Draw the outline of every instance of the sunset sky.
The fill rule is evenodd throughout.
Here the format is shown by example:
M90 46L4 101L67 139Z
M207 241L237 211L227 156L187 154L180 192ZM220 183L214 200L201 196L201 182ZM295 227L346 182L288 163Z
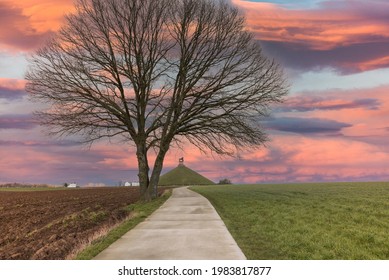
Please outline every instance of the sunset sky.
M177 166L179 157L185 157L186 165L216 182L225 177L236 183L343 181L389 181L389 0L338 0L334 1L312 0L292 1L282 0L266 1L230 0L246 14L248 27L259 41L266 55L275 58L284 68L292 89L284 104L273 107L272 116L263 123L271 139L265 147L254 152L242 153L239 158L221 158L205 155L190 147L184 150L171 150L165 161L165 171ZM53 34L61 25L64 13L73 11L73 0L0 0L0 183L12 182L62 184L66 182L76 182L83 185L114 185L121 181L137 181L137 164L133 148L119 143L100 142L89 148L78 144L72 139L54 139L47 136L31 115L40 105L29 102L24 87L24 75L28 65L27 58Z

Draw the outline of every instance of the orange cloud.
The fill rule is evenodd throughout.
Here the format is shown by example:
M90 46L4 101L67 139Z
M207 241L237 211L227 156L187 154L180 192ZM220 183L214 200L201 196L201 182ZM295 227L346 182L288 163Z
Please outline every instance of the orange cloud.
M316 138L300 137L290 136L280 137L274 141L273 146L284 154L289 155L284 164L293 168L293 176L296 180L309 181L328 180L346 180L352 178L357 179L371 176L371 178L378 175L389 177L389 166L382 163L389 161L389 155L388 151L378 146L353 140L341 138Z
M351 67L359 69L361 71L366 71L373 70L379 68L387 67L389 64L389 56L384 56L375 59L363 61L358 63L345 63L344 66L346 67L353 68Z
M70 142L46 142L41 140L3 141L0 140L0 155L2 159L0 162L0 170L2 170L0 178L1 182L43 183L58 184L73 181L82 184L91 182L96 183L105 183L110 186L117 183L121 180L136 180L137 176L135 155L132 151L128 151L128 147L118 146L108 146L102 142L96 145L90 150ZM129 153L122 153L126 151Z
M24 90L26 82L25 80L14 79L2 78L0 76L0 87L9 88L9 89L18 90Z
M48 37L51 33L56 31L61 25L65 14L74 10L72 0L48 0L44 1L29 0L25 1L9 1L0 3L0 25L7 28L0 28L0 48L7 51L28 50L34 49L41 45Z
M242 0L233 0L232 3L244 10L250 30L255 33L257 39L268 41L288 42L290 43L303 44L317 50L328 50L336 47L360 43L364 41L379 41L383 38L388 39L389 35L388 22L383 20L377 20L365 10L370 6L357 7L361 10L353 9L353 5L349 4L342 7L324 7L316 9L306 10L295 10L287 9L275 4L250 2Z
M389 161L389 154L378 148L372 145L348 139L336 138L319 138L297 137L289 136L288 142L293 141L293 145L286 145L278 140L275 141L276 145L286 153L293 155L288 158L287 163L296 166L305 166L305 168L310 168L317 173L317 167L321 168L324 167L332 167L332 172L338 172L338 167L366 166L379 165L385 161ZM389 166L384 168L385 170L389 170Z
M33 0L25 0L23 1L14 1L15 6L22 9L23 13L29 20L31 25L37 32L41 33L49 31L55 31L59 29L63 21L64 14L70 13L74 11L74 0L47 0L43 1Z

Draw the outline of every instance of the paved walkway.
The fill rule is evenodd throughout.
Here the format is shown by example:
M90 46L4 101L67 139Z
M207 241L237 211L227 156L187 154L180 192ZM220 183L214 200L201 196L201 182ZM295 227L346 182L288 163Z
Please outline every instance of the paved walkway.
M115 260L124 259L151 260L155 259L162 260L201 260L212 259L216 260L235 259L246 259L244 255L228 231L223 222L213 207L207 199L200 195L184 187L175 189L171 197L156 211L151 216L124 235L105 250L95 257L95 259Z

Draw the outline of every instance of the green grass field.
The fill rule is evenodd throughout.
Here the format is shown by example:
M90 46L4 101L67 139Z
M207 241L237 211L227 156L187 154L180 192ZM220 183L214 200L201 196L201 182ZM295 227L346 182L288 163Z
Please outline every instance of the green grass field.
M389 183L316 183L314 184L256 185L200 186L192 188L208 198L220 215L233 236L248 259L364 259L389 259Z

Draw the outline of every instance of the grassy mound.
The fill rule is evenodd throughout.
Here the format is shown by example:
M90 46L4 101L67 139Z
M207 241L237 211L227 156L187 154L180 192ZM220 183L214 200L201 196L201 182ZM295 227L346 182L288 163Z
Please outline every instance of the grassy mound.
M163 175L160 177L159 184L161 186L176 186L197 185L212 185L215 183L208 179L198 173L183 165L179 165L179 166Z

